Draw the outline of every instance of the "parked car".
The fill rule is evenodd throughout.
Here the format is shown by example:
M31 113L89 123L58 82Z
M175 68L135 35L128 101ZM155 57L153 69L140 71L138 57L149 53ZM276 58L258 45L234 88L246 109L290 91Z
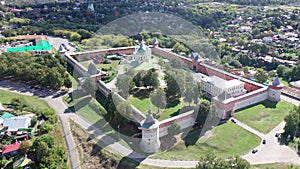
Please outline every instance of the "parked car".
M235 123L237 122L233 119L231 119L231 122Z
M259 151L257 149L253 149L252 152L254 154Z

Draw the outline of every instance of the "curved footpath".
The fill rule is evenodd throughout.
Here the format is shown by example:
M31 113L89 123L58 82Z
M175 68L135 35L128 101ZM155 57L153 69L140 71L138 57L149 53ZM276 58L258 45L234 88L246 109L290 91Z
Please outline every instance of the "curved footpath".
M48 90L36 90L30 89L30 87L24 84L7 81L0 81L0 89L14 92L25 95L38 97L46 101L52 108L56 110L60 118L61 125L63 130L66 143L68 150L71 168L76 169L80 168L80 162L77 154L77 150L73 140L69 125L69 119L73 120L87 130L89 134L93 135L100 140L106 144L115 151L123 155L133 159L147 165L175 168L192 168L197 165L198 161L189 161L153 159L149 158L137 153L130 149L122 145L117 142L111 137L102 132L100 129L95 127L77 115L73 113L64 113L69 112L67 107L62 100L62 95L57 95L56 93L52 93ZM276 139L275 133L282 130L284 126L284 122L281 123L270 132L266 135L259 133L255 130L248 126L238 121L237 125L241 126L247 130L267 140L267 145L260 145L256 148L260 150L256 154L248 153L242 157L249 161L252 164L262 164L278 162L292 162L300 165L300 158L298 154L293 150L289 147L284 145L280 145ZM288 100L285 97L284 100Z

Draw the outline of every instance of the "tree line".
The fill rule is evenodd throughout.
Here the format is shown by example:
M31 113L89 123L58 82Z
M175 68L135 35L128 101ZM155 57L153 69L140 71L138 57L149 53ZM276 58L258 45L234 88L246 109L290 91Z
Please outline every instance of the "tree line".
M44 86L55 87L60 87L64 86L69 88L73 85L66 70L66 60L59 55L58 54L53 57L51 53L45 53L41 55L34 55L33 53L27 52L20 53L16 52L10 53L3 53L0 57L0 77L12 78L23 81L30 82Z

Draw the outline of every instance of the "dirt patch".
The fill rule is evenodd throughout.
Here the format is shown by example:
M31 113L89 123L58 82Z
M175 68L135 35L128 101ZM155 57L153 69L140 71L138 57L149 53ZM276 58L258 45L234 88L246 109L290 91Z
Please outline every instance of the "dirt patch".
M97 144L93 139L91 139L89 134L82 128L77 124L72 121L70 123L74 141L77 146L77 151L79 155L81 166L82 169L104 169L108 168L112 169L123 168L135 168L136 165L128 160L125 160L128 162L124 162L124 159L125 158L121 159L115 156L115 155L104 148L104 149Z

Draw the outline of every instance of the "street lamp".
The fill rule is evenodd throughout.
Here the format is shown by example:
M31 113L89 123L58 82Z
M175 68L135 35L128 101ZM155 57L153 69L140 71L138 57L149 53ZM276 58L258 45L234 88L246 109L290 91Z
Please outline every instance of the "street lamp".
M120 140L120 135L119 131L120 125L116 126L118 127L118 140Z

